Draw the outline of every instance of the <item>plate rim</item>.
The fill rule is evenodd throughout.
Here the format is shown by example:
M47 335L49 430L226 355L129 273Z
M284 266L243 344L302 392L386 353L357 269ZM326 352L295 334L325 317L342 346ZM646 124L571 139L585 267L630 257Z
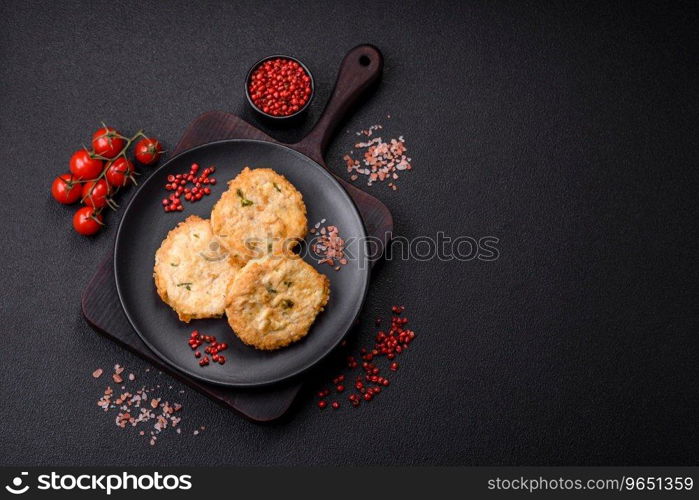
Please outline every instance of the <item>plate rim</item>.
M127 204L118 225L113 246L113 260L112 264L116 289L121 308L131 326L138 336L151 351L161 360L177 371L205 382L224 387L251 388L268 386L291 380L312 368L328 356L342 341L355 323L365 304L371 278L371 268L366 246L367 232L364 220L354 200L336 176L326 168L308 156L284 144L265 140L232 138L213 141L193 147L174 155L152 172L148 177L138 188ZM137 198L143 190L159 171L164 169L184 155L209 147L227 143L258 143L280 148L286 150L310 163L319 170L336 186L349 202L359 220L365 248L363 253L366 264L363 279L361 298L358 303L349 326L329 348L289 374L257 382L223 382L180 366L165 355L151 344L136 325L125 305L122 291L119 283L118 264L118 248L126 216Z

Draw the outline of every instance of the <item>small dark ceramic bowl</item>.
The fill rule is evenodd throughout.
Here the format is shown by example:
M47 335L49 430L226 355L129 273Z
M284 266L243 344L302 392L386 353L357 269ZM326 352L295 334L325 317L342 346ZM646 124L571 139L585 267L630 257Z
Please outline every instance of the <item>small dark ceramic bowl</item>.
M271 55L256 62L249 70L245 79L245 95L250 106L261 115L272 120L284 120L299 116L301 114L308 108L315 95L315 88L313 75L305 64L296 58L285 55ZM310 78L311 92L310 96L306 104L293 114L281 116L272 115L265 112L256 106L252 100L249 90L249 84L253 73L263 63L272 59L285 59L293 61L299 64Z

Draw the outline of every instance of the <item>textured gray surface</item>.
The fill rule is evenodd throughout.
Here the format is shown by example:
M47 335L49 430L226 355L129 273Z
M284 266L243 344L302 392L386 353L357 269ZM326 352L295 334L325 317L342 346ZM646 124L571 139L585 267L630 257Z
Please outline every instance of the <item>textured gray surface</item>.
M363 2L339 3L192 2L29 3L3 1L0 7L0 164L5 175L0 215L4 223L0 357L0 464L328 464L335 463L546 464L691 464L697 462L697 351L696 190L692 188L697 159L696 10L658 6L583 7L576 3L545 8L524 2L456 4ZM203 111L221 108L257 122L244 105L241 81L249 65L266 54L285 52L301 57L313 70L319 92L306 125L294 131L265 130L283 141L297 139L321 111L344 51L363 41L378 45L387 59L382 86L347 124L352 131L382 122L385 136L404 134L416 169L402 178L397 194L380 185L369 189L392 209L398 234L410 237L437 233L499 236L501 256L497 262L390 262L376 272L357 338L364 343L374 332L373 319L395 303L405 303L419 336L388 391L359 411L319 412L306 393L286 421L263 427L248 423L190 390L176 398L185 405L185 425L206 425L201 435L165 436L151 448L135 433L122 431L94 405L104 385L89 376L94 368L123 363L146 383L185 388L163 375L144 372L148 365L93 332L80 317L79 295L98 261L112 243L118 215L110 217L108 230L93 240L77 236L70 228L70 211L52 202L47 191L53 176L65 170L70 156L102 119L128 132L142 126L172 147L186 124ZM355 138L342 132L328 155L330 169L344 176L341 158ZM314 377L328 378L333 368L321 367Z

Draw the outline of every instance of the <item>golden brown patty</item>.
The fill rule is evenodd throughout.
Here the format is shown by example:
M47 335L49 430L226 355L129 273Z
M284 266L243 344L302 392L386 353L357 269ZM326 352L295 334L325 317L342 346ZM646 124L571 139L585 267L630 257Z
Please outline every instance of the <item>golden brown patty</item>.
M238 265L232 262L228 253L220 244L212 232L209 221L196 216L190 216L169 233L156 253L155 259L154 278L157 291L160 297L177 312L180 320L187 322L191 319L221 317L225 310L227 290L240 269Z
M241 265L254 258L258 258L271 253L289 252L296 244L296 240L302 239L306 235L307 229L306 207L301 194L286 178L268 168L251 169L246 167L238 176L229 182L229 188L221 197L212 210L211 221L213 232Z
M229 324L242 341L259 349L271 350L285 346L302 338L307 334L318 313L324 309L329 297L329 280L296 255L271 255L257 260L251 260L239 273L232 285L228 297L228 305L226 312Z

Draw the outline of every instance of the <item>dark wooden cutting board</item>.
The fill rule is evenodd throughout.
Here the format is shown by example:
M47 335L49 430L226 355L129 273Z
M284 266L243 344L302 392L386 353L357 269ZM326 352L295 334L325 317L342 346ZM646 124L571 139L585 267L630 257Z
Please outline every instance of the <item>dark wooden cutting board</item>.
M269 387L254 389L233 389L205 383L183 374L161 361L144 343L132 328L123 311L117 294L114 276L113 256L111 252L101 263L82 295L82 312L87 321L94 329L223 405L233 409L251 420L261 422L270 421L280 417L288 410L302 385L303 376ZM379 49L369 45L361 45L351 50L343 59L332 95L326 108L311 132L297 144L287 145L309 157L325 167L324 155L331 138L339 124L364 92L380 79L383 67L383 59ZM202 114L190 124L174 149L173 156L193 147L222 139L253 139L272 142L279 142L233 114L213 111ZM372 196L338 178L339 182L345 187L357 205L369 235L386 245L393 229L392 217L385 205Z

